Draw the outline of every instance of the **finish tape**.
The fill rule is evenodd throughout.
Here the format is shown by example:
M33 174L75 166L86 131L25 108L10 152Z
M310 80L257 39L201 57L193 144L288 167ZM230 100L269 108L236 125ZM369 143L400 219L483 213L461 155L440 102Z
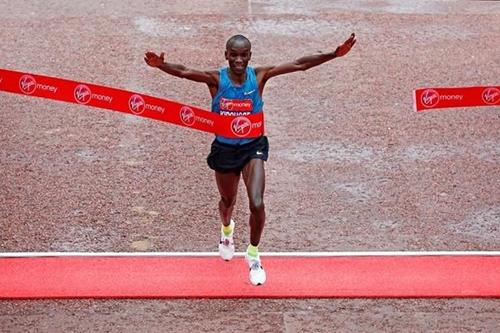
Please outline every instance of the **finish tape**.
M224 116L192 106L187 105L177 102L119 89L87 83L29 73L19 72L0 68L0 91L50 99L127 113L170 123L231 138L250 138L262 136L264 132L264 117L262 112L245 116Z
M420 112L433 109L459 107L491 106L500 105L500 86L478 86L476 87L464 87L442 88L419 88L414 91L414 105L415 111Z

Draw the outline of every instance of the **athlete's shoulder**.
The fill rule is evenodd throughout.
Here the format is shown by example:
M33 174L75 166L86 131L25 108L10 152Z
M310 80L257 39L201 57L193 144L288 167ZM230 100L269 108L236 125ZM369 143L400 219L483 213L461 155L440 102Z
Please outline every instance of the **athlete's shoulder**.
M267 74L270 70L274 68L276 66L258 66L260 67L255 67L255 74L257 81L260 84L258 85L264 84L267 80Z
M267 76L269 72L275 68L277 66L273 65L268 65L266 66L260 66L255 68L256 74L258 76L263 78Z
M206 72L205 70L205 75L207 75L213 79L214 84L208 84L211 85L218 85L220 81L220 74L219 70L207 70Z
M258 75L264 73L265 73L271 69L275 67L276 66L259 66L254 68L256 75Z
M256 76L257 76L258 70L258 68L252 66L248 66L247 68L247 72L248 72L253 75Z

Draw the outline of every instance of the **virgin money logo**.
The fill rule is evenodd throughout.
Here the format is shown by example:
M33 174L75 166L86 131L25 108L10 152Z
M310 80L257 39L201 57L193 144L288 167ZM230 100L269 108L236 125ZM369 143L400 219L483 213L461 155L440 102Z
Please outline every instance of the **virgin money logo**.
M244 117L236 117L231 123L231 129L233 133L234 134L239 137L244 137L248 135L250 133L251 129L251 122L248 118Z
M145 102L142 96L135 94L130 97L128 102L129 110L133 113L138 115L142 113L145 109Z
M36 90L37 84L35 78L30 75L24 75L20 78L19 82L19 86L21 90L24 94L31 94Z
M231 99L221 98L219 104L219 106L220 110L229 111L252 111L253 107L253 101L250 99Z
M74 93L74 97L77 103L82 104L86 104L90 101L92 96L90 88L86 85L80 84L75 88Z
M440 98L438 93L435 90L431 89L427 89L422 93L421 100L422 104L426 107L431 108L429 107L434 107L439 101Z
M232 110L233 108L233 104L232 100L228 100L223 98L221 98L219 104L219 108L223 110Z
M494 87L489 87L484 90L482 94L482 98L485 103L490 105L494 105L499 103L500 99L500 90Z
M195 114L193 110L190 107L184 106L180 109L180 118L183 123L188 126L192 126L195 122Z

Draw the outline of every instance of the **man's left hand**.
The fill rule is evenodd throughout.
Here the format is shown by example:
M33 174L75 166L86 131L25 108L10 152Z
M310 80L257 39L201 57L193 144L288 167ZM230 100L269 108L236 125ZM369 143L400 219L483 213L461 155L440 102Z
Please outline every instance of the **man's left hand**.
M339 57L343 56L348 53L356 42L356 38L354 33L351 34L351 35L342 45L338 46L334 53L335 55L335 57Z

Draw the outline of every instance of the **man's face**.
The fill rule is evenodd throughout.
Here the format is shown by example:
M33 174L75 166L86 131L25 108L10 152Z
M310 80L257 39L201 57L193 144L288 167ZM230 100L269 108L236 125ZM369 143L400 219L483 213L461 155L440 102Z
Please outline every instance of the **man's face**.
M230 68L233 73L237 74L243 74L246 70L246 68L251 57L251 48L249 44L243 41L235 41L226 49L225 53L225 57L228 62Z

